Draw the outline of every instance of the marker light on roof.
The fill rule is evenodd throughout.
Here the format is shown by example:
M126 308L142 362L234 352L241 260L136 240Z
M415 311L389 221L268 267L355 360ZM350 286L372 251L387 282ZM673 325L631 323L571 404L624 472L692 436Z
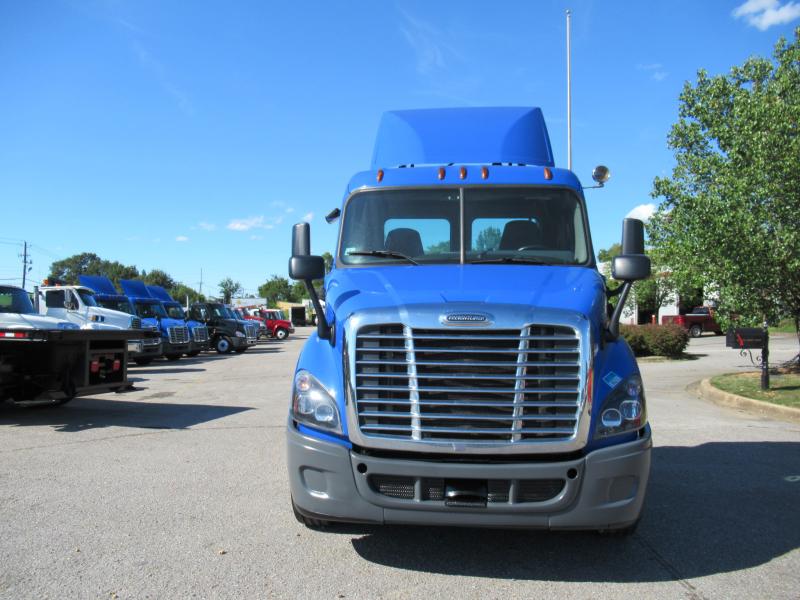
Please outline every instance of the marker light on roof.
M459 176L461 179L465 179L467 175L467 168L463 166L459 168Z
M548 167L544 167L544 178L547 180L552 180L553 176L552 172Z
M483 180L488 179L489 172L488 167L484 166L481 169L481 176Z
M384 171L381 169L380 168L377 172L377 176L376 178L379 183L383 180L384 175Z
M445 178L445 174L446 172L444 167L440 167L438 170L438 178L439 180L443 180Z

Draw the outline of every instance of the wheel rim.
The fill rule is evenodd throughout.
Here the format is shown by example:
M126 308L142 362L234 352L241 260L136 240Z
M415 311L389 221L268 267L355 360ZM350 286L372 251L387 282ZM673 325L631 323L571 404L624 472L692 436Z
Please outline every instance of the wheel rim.
M286 332L283 330L278 330L276 337L279 339L284 339L286 336Z
M217 345L218 350L222 352L227 352L229 348L229 344L227 340L223 339L220 339Z

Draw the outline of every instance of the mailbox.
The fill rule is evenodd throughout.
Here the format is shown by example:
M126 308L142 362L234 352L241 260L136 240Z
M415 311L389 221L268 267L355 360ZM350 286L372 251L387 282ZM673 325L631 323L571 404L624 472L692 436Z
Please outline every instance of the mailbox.
M726 337L726 346L730 348L743 349L761 349L765 347L766 336L765 335L765 329L761 328L733 328L728 330Z

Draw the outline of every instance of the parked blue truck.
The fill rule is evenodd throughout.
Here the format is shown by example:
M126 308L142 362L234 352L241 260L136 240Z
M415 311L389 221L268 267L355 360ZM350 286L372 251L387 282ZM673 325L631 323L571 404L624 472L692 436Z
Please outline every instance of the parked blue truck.
M189 352L190 346L190 335L188 327L184 321L169 317L160 301L150 295L144 282L139 280L120 280L120 286L132 305L136 314L141 318L143 323L155 324L161 333L164 358L170 361L179 360L183 354Z
M297 519L313 528L332 521L591 530L630 533L640 518L648 479L652 443L640 373L631 349L619 335L619 318L632 282L650 276L641 222L627 218L623 224L623 251L612 264L612 277L623 282L618 309L608 309L609 292L596 266L582 185L571 171L556 167L541 110L533 108L467 108L388 112L381 121L370 170L352 176L341 205L328 216L329 223L339 218L339 234L332 270L326 275L322 257L310 255L309 224L295 225L288 274L305 283L320 317L297 362L287 427L288 461L292 505ZM312 281L324 278L325 312ZM592 176L601 186L608 177L607 169L597 168Z
M171 297L167 290L160 286L148 285L146 287L150 296L160 301L167 314L171 319L183 321L189 329L190 338L189 349L186 355L192 357L197 356L201 352L209 349L209 332L207 327L202 323L195 320L191 319L184 309L182 305Z
M79 275L80 284L94 291L94 299L100 307L127 313L140 318L128 297L119 293L111 280L105 276ZM138 365L146 365L163 355L162 342L158 323L152 319L140 319L143 332L142 337L143 350L130 356Z

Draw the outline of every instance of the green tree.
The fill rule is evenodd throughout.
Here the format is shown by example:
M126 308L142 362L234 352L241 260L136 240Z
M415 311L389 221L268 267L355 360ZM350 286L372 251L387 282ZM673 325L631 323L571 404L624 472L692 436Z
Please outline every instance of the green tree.
M478 235L476 239L475 250L478 252L483 252L492 250L496 250L499 246L501 240L502 234L501 230L497 227L489 226L482 230Z
M603 249L599 250L597 255L598 261L605 263L606 262L611 262L613 258L621 253L621 243L614 243L607 249Z
M124 265L116 261L108 261L101 258L95 253L80 253L52 263L50 269L49 278L58 280L70 285L76 285L80 275L98 275L107 276L116 284L122 279L135 279L139 277L139 272L135 266Z
M230 303L233 296L234 296L242 290L242 285L238 282L234 282L229 276L221 281L218 285L221 296L222 295L224 304Z
M259 296L267 299L268 306L275 307L278 301L292 302L294 297L291 284L287 278L276 275L274 275L258 288Z
M332 268L333 262L333 257L330 252L325 251L322 255L324 261L325 267L325 272L326 274L330 272Z
M171 296L180 303L185 303L188 295L190 304L196 302L200 302L205 301L205 296L199 293L194 289L181 283L177 283L169 289L168 287Z
M437 254L446 253L450 252L450 241L445 240L440 242L429 245L425 251L426 254Z
M159 269L153 269L147 273L143 273L142 276L143 281L148 285L155 285L160 286L167 290L171 290L172 288L176 287L177 283L171 276L164 271Z
M758 324L765 320L773 321L785 314L800 323L800 193L800 134L800 27L791 43L781 38L776 45L773 60L754 56L724 75L711 76L700 70L695 84L686 83L680 96L679 118L667 138L677 162L670 177L655 178L652 195L662 201L649 226L650 242L659 249L681 287L690 288L710 284L718 291L718 314L724 327L731 325L733 314L739 315L739 324Z
M308 292L305 285L303 281L294 281L291 286L291 302L302 302L302 300L309 298Z

